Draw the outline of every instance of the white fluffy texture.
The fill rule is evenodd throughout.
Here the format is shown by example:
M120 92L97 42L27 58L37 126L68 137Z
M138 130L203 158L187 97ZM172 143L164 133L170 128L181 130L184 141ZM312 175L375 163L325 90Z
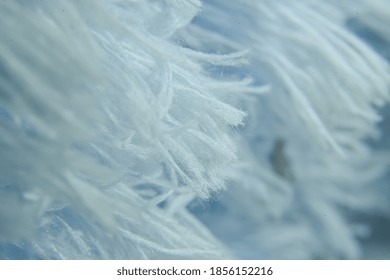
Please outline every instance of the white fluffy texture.
M17 0L0 2L0 165L0 258L42 258L46 259L115 258L223 258L235 256L257 258L360 258L358 236L366 234L365 228L353 225L355 212L380 209L381 205L369 185L383 173L388 162L375 157L365 141L367 137L378 137L377 123L380 119L376 110L388 100L390 78L388 63L346 27L346 21L359 11L359 20L383 36L389 35L384 27L389 21L384 1L358 1L354 6L315 0L291 1L206 1L202 7L198 0L27 1ZM219 191L224 194L219 203L225 209L223 213L211 209L208 217L192 215L186 207L196 198L204 199ZM246 115L238 106L249 112L246 127L241 126ZM230 188L224 192L227 178Z
M163 258L167 257L220 258L226 253L208 234L195 234L196 228L184 208L189 197L196 195L203 197L225 186L221 170L235 158L235 145L229 137L230 127L240 125L245 114L215 97L219 91L224 91L229 84L211 80L204 74L200 64L204 59L214 64L235 64L241 58L234 54L230 56L205 55L175 45L164 39L177 28L189 22L199 9L199 1L88 1L81 4L74 1L2 1L1 6L1 100L3 117L1 127L2 166L1 170L2 192L1 218L0 236L3 242L29 237L35 225L41 220L38 237L52 242L32 242L40 258ZM110 237L100 233L91 239L85 230L77 230L73 216L62 212L75 211L84 215L86 230L97 222L102 226L115 229L110 235L119 235L125 252L110 251ZM81 248L92 244L103 244L98 253ZM164 201L167 210L160 214L157 204ZM237 87L245 91L247 84L243 83ZM176 219L169 218L178 212Z

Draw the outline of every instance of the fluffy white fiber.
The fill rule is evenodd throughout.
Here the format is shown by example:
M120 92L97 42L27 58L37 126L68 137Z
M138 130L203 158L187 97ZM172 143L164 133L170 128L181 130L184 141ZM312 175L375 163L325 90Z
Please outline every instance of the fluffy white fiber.
M361 213L388 217L386 190L378 187L389 182L384 175L389 165L388 156L379 153L370 146L368 139L380 138L380 108L388 102L390 81L389 63L383 54L390 45L375 48L354 26L367 27L366 35L374 35L388 43L389 10L384 0L336 1L304 0L300 1L232 0L166 0L0 1L0 259L145 259L294 258L363 258L361 239L370 239L370 225L357 218Z

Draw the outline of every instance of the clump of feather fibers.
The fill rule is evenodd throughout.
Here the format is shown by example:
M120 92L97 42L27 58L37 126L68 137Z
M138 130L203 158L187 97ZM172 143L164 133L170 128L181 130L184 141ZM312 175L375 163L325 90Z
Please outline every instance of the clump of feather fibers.
M246 114L218 98L229 93L229 86L245 91L251 89L247 81L229 84L209 78L203 67L204 63L215 65L235 65L243 62L242 53L227 55L206 54L176 45L168 39L178 29L186 26L200 10L199 1L152 1L141 1L4 1L0 3L0 31L1 37L0 72L1 186L0 222L1 258L46 258L224 258L228 253L184 207L195 196L207 198L211 193L224 187L224 174L222 170L236 158L236 147L230 136L232 128L241 125ZM101 227L114 229L109 232ZM18 252L9 255L3 252Z

